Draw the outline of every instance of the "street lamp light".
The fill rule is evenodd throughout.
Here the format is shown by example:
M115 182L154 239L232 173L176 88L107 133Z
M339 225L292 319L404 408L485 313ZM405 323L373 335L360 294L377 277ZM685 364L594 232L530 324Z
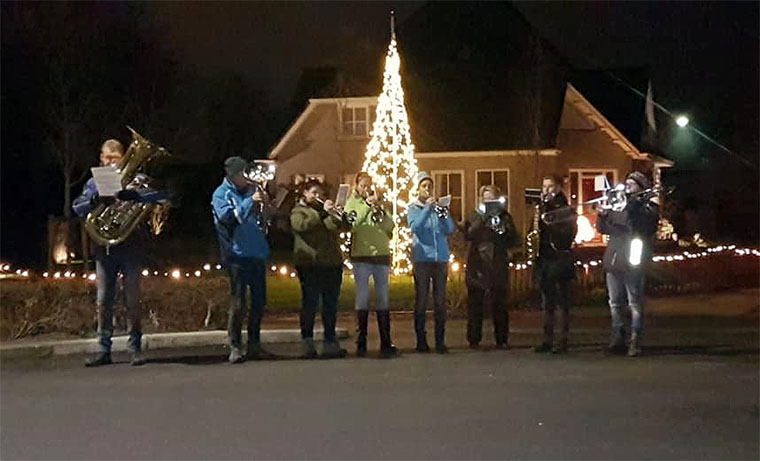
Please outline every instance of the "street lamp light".
M676 124L681 128L683 128L687 126L689 122L689 118L685 115L681 115L676 118Z

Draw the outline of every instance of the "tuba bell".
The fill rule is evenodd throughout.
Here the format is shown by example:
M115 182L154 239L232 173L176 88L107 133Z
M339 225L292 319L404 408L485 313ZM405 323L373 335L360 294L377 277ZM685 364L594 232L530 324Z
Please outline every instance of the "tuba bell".
M156 210L160 205L153 203L143 203L132 201L118 201L108 205L101 203L94 208L88 215L84 223L85 228L92 240L103 246L113 246L124 242L137 226ZM143 177L138 175L153 158L171 155L164 148L156 145L144 138L129 126L132 136L132 140L123 159L120 169L122 189L138 190L149 186Z

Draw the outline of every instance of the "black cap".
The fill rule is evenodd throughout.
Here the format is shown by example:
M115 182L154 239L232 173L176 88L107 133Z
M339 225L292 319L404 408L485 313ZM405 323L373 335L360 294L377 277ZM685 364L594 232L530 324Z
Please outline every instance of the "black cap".
M246 160L238 156L233 156L226 159L224 163L224 167L226 176L231 177L235 175L244 171L248 164Z

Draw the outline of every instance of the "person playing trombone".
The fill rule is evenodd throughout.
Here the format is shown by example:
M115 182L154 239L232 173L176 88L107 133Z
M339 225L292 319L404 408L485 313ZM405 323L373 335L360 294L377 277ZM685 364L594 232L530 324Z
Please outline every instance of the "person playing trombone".
M477 349L482 338L482 331L484 304L490 305L492 314L496 347L500 349L508 349L509 323L509 314L506 306L509 286L508 249L518 245L520 241L512 217L506 209L504 202L499 200L501 192L496 185L485 185L480 188L481 203L477 210L469 215L465 224L465 238L470 242L465 277L468 295L468 310L467 337L470 347Z
M392 215L383 208L376 191L372 191L372 179L368 173L360 172L356 177L354 191L346 204L344 212L353 216L351 247L350 255L353 266L356 290L355 307L357 318L357 331L356 350L357 356L365 356L367 351L368 308L369 302L369 277L373 277L375 289L377 325L380 339L380 351L382 358L396 355L397 351L391 340L389 304L389 281L391 258L389 244L393 234L394 224Z
M645 293L645 270L647 262L651 260L653 240L656 233L659 219L658 205L644 193L651 187L650 181L643 173L634 171L627 176L625 183L625 194L629 198L620 212L602 207L597 224L600 233L609 235L609 243L603 257L611 316L611 337L607 352L613 354L621 354L625 352L625 339L623 309L627 307L631 310L631 334L627 355L633 357L642 354L640 349L643 324Z
M571 283L575 275L574 259L571 247L577 231L576 214L570 207L562 189L562 177L551 174L544 176L542 181L540 210L538 255L536 259L535 274L540 290L543 315L543 342L534 348L536 353L567 353L571 299ZM553 348L555 309L560 310L560 334L558 343Z

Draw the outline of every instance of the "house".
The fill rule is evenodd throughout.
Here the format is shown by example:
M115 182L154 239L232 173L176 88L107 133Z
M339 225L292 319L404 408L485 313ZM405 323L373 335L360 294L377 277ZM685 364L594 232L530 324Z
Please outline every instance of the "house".
M591 93L611 94L593 80L600 73L574 72L552 46L542 40L511 4L430 2L405 21L398 33L402 62L402 76L411 131L419 169L430 172L435 181L437 196L452 195L451 213L458 222L477 206L479 186L494 183L507 195L509 209L524 236L529 230L534 215L524 199L524 189L540 187L542 176L553 172L566 177L566 194L576 206L601 194L594 190L594 176L604 174L614 184L635 168L658 178L660 170L673 164L641 150L641 122L619 128L570 81L577 81ZM341 91L332 85L336 97L313 97L268 154L278 165L277 182L287 182L295 172L317 177L329 184L350 183L361 168L375 115L377 97ZM644 101L625 93L623 99L632 104L620 104L620 98L612 96L615 120L643 120ZM593 228L596 215L587 212L588 228ZM599 235L588 236L591 245L602 243Z

